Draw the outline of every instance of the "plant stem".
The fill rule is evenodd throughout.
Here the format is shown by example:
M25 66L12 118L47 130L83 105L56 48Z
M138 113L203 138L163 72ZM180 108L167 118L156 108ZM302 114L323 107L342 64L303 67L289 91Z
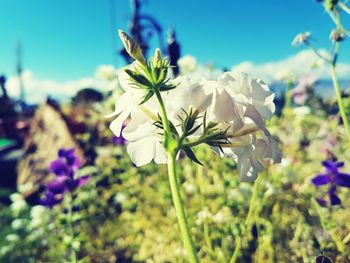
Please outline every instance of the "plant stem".
M191 236L183 205L180 194L178 182L177 181L175 165L175 153L168 152L168 173L171 191L173 200L177 215L177 219L179 224L184 244L191 263L195 263L199 262Z
M70 249L71 255L71 261L74 263L78 263L77 256L75 249L72 247L73 241L74 243L75 234L73 222L73 204L72 206L73 199L72 195L69 193L67 193L68 205L68 219L70 231L71 239L71 245Z
M182 237L189 259L190 263L197 263L199 262L189 229L189 227L185 213L183 203L181 199L179 186L176 174L176 165L175 167L176 159L176 155L178 150L171 147L167 147L168 159L168 174L169 180L172 196L173 201L176 211L178 223L179 224ZM165 142L171 140L169 120L168 120L164 104L159 90L156 90L155 93L157 97L160 107L160 112L164 129Z
M338 4L346 13L350 14L350 10L344 3L340 2Z
M203 176L203 171L204 167L197 165L197 183L199 191L200 201L201 205L201 209L203 209L205 205L204 199L203 196L203 189L205 184ZM204 234L204 239L209 252L210 257L214 257L216 255L215 254L210 237L209 228L209 226L207 222L204 222L203 226Z
M254 218L253 216L255 211L257 197L259 185L260 177L262 176L258 176L258 177L254 183L254 185L250 202L247 216L244 223L243 222L244 228L243 226L241 235L237 236L236 239L235 247L234 252L231 258L230 263L234 263L237 262L238 257L240 253L241 247L241 241L243 236L244 238L247 228L251 226Z
M231 258L230 263L234 263L237 262L241 247L241 238L242 237L238 236L236 238L236 244L234 252Z
M339 110L343 123L348 140L349 144L350 142L350 129L348 120L346 114L340 88L336 73L336 67L333 63L331 67L331 72L333 84L337 101L338 103Z
M292 92L291 90L293 86L293 83L289 82L288 82L286 86L285 97L285 103L284 107L285 109L289 109L291 107L292 101Z

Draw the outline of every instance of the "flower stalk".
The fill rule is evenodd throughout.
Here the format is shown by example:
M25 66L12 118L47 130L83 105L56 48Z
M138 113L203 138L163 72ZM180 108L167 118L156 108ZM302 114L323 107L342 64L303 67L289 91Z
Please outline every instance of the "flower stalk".
M334 64L331 65L331 70L332 80L335 92L336 97L338 104L339 110L342 120L345 130L348 141L350 144L350 128L348 120L346 114L343 99L341 93L340 86L337 78L336 69L336 65Z
M190 263L195 263L199 262L194 245L190 232L189 227L185 213L184 207L183 203L181 199L179 186L178 181L176 174L176 156L178 151L177 147L173 147L170 145L174 145L172 139L170 135L170 128L164 104L160 92L156 90L155 92L160 108L160 112L164 129L165 143L166 143L165 147L167 151L168 163L168 175L172 196L173 202L176 210L177 218L181 233L182 237L189 259Z
M254 185L248 211L245 221L243 224L243 228L241 233L236 237L235 248L233 254L231 258L230 263L236 263L240 254L240 253L242 246L242 239L245 235L246 234L246 230L251 227L254 221L254 213L256 210L256 204L258 199L258 195L259 183L261 179L260 175L254 183Z
M78 261L76 250L73 246L73 243L75 239L74 221L73 218L73 196L69 193L68 192L67 197L68 213L67 218L70 235L70 242L71 240L70 247L70 252L71 262L73 263L77 263Z

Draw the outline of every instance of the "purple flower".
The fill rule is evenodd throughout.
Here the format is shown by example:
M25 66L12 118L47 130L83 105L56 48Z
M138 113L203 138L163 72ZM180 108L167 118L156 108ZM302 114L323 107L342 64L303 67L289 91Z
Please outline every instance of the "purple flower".
M85 176L77 178L77 172L81 165L79 157L75 155L75 151L72 147L72 149L60 149L58 152L58 158L50 164L50 171L54 173L56 177L53 181L49 182L46 186L46 192L44 197L41 201L42 205L52 208L53 206L62 202L63 198L63 194L68 191L71 192L77 188L84 185L88 182L90 178L89 176Z
M122 135L118 137L117 136L113 136L112 141L114 145L122 145L122 146L126 144L126 140L125 139Z
M113 136L112 141L114 145L119 145L124 146L126 143L126 139L122 136L122 132L126 126L124 125L123 124L119 138L118 136Z
M61 203L63 199L63 195L61 194L54 194L53 192L47 191L45 194L44 198L40 200L40 204L47 207L51 208L55 205Z
M317 81L317 76L314 74L309 74L300 78L298 85L292 90L292 95L293 99L296 104L301 105L305 104L305 103L309 96L309 94L308 94L312 89L314 85Z
M328 160L321 163L325 168L325 173L319 174L312 179L312 183L317 187L324 185L329 185L329 188L327 192L328 197L331 205L340 205L341 201L337 195L336 192L338 186L350 188L350 174L343 173L338 170L345 165L343 162L336 162ZM318 197L316 200L321 206L327 206L327 201L323 198Z

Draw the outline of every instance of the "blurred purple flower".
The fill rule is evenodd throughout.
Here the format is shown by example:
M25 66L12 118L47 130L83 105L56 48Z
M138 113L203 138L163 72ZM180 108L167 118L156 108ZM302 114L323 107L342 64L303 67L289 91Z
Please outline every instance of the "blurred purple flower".
M47 191L45 194L44 198L40 200L40 204L47 207L51 208L55 205L61 203L63 199L63 195L61 194L54 194L53 192Z
M312 183L317 187L324 185L329 185L330 187L327 192L331 205L337 205L341 204L341 200L339 198L336 193L337 186L340 186L350 188L350 174L343 173L338 170L345 165L343 162L336 162L328 160L321 163L325 168L325 173L319 174L312 179ZM319 197L315 200L322 206L327 206L327 203L325 199Z
M292 96L295 103L299 105L303 105L305 103L309 96L309 92L313 87L317 80L317 76L314 74L308 74L300 78L298 85L292 90Z
M125 138L122 137L122 135L118 137L117 136L113 136L112 141L114 145L123 145L121 146L125 145L126 141Z
M119 145L124 146L126 144L126 140L122 135L122 133L123 129L127 126L123 125L121 131L119 138L118 136L113 136L112 141L114 145Z
M90 178L89 176L85 176L77 178L77 172L81 165L79 157L75 155L75 151L72 147L72 149L60 149L58 152L58 158L50 164L50 171L55 173L56 177L53 181L49 182L46 186L46 192L44 197L41 201L42 205L52 208L53 206L62 202L64 192L70 191L71 192L75 190L76 188L84 185L88 182Z

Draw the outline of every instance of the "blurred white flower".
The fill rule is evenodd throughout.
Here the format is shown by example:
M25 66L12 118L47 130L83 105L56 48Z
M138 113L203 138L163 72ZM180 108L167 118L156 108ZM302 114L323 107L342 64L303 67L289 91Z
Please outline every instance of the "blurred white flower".
M190 183L186 181L183 184L183 186L184 190L187 194L192 195L196 193L196 185L192 183Z
M304 45L309 39L311 35L311 32L303 32L305 33L300 33L296 35L292 42L292 46L297 46Z
M112 65L101 65L96 69L96 73L95 74L97 78L108 80L112 80L116 78L117 78L117 72L116 68Z
M304 117L311 114L311 110L310 107L306 106L301 106L293 108L293 112L296 116L303 117Z
M126 195L120 192L118 192L115 196L114 198L115 202L120 203L120 204L124 203L126 199Z
M35 229L40 227L47 222L48 216L47 211L44 207L40 205L36 205L31 208L30 214L31 220L28 225L28 229L31 230Z
M198 225L204 224L202 223L207 222L211 220L212 220L213 215L211 214L207 208L204 209L199 212L198 211L196 223Z
M14 193L10 195L10 200L11 198L12 203L10 206L11 210L14 215L14 216L18 216L20 212L27 208L27 204L22 195L18 193Z
M27 184L19 185L17 186L18 192L23 193L28 192L33 188L33 184L31 183L25 183Z
M289 69L285 68L283 68L277 72L275 77L277 81L283 81L287 83L294 83L297 79L297 77L295 73Z
M197 67L197 61L195 57L188 55L181 57L178 61L178 66L179 64L181 74L187 74L187 73L195 71Z
M228 207L224 207L218 211L213 217L213 221L218 224L223 224L230 221L232 218L232 214L229 208Z

